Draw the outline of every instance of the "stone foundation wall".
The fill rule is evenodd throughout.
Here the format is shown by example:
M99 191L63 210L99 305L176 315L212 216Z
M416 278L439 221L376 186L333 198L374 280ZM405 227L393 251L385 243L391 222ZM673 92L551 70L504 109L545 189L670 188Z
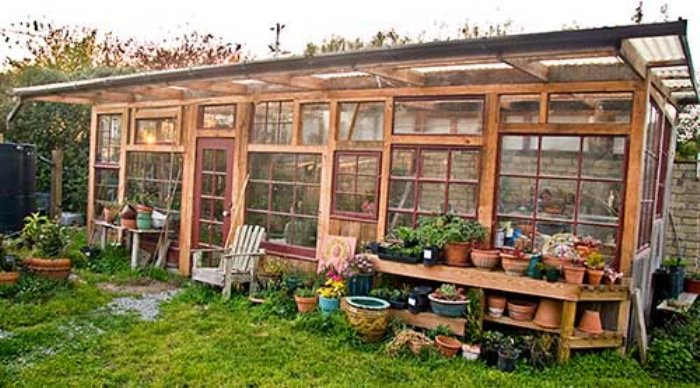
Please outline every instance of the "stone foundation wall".
M672 218L672 222L667 229L666 242L666 256L681 256L698 260L700 253L700 180L696 178L696 162L675 162L673 170L672 183L672 193L670 213Z

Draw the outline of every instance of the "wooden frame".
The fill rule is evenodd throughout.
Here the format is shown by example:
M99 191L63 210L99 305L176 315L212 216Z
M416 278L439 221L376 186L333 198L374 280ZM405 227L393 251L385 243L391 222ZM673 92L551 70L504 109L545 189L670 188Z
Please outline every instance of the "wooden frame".
M361 221L367 221L376 222L379 215L378 210L378 202L380 197L382 162L382 155L380 151L374 151L360 150L356 151L344 150L337 150L334 154L332 186L331 193L331 218ZM337 210L337 206L338 172L338 164L341 156L352 156L356 158L356 169L359 169L359 157L375 157L377 162L377 167L372 175L376 176L374 195L375 200L374 211L370 213L363 213ZM355 191L347 194L357 195L357 178L360 176L369 176L367 175L359 175L359 170L356 170L354 174L342 174L353 176L355 181Z

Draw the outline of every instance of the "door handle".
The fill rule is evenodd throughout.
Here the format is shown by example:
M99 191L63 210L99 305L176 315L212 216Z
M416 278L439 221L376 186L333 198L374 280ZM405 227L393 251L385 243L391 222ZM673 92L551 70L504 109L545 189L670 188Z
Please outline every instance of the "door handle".
M226 210L222 212L222 216L224 217L228 217L230 216L230 212Z

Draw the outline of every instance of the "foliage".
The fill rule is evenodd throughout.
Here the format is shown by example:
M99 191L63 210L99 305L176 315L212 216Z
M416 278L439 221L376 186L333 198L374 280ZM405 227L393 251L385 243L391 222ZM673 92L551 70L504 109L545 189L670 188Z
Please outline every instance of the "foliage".
M285 267L281 260L274 259L270 259L266 258L261 268L261 274L280 276L284 273Z
M262 291L262 294L257 294L258 297L264 297L264 301L255 311L255 317L259 320L272 318L291 319L295 317L297 313L297 307L294 299L290 297L286 289L282 288L270 288Z
M94 272L104 274L114 274L130 270L129 254L127 250L120 245L114 245L108 244L96 257L92 258L88 261L88 268Z
M16 302L43 301L55 296L56 293L70 289L73 285L66 281L57 281L33 275L24 272L15 285L8 287L0 287L0 298L8 298Z
M466 325L465 341L471 344L480 343L482 336L482 324L484 309L481 302L483 293L482 290L475 288L470 288L467 294L467 302L465 311Z
M696 105L685 105L679 113L679 119L676 127L677 135L676 154L675 156L677 160L685 160L692 161L696 160L697 155L700 151L700 106Z
M396 229L393 232L396 238L402 241L405 247L410 247L418 245L420 242L420 237L415 229L408 227L403 226Z
M35 253L40 257L47 259L60 259L65 258L66 250L69 243L67 229L56 222L48 222L40 226L38 238L35 243Z
M374 268L373 264L369 255L361 254L357 254L347 260L343 269L342 272L343 277L347 278L361 274L369 274L373 273Z
M680 316L676 316L663 326L653 331L648 350L648 361L645 367L655 377L671 381L679 381L696 384L700 383L700 305L695 304L688 312Z
M347 292L346 284L344 280L340 277L336 278L330 277L323 285L317 289L317 293L321 296L325 298L332 299L337 299L345 295Z
M667 258L666 258L662 261L661 266L665 268L673 268L684 267L688 265L688 262L684 259L680 257L669 257Z
M295 295L302 298L311 298L315 296L316 295L316 291L312 288L304 287L300 288L296 288Z
M476 221L472 220L468 220L452 215L444 215L446 216L428 217L422 218L417 229L417 233L424 246L428 246L442 248L444 244L448 243L469 242L482 242L485 238L487 233L486 228Z
M587 267L593 269L598 269L602 270L605 266L605 260L603 256L600 252L594 251L596 252L591 252L588 256L585 261Z
M430 338L434 340L437 336L453 336L454 334L450 327L446 325L440 324L434 329L432 329L426 330L425 334Z
M24 220L25 223L21 232L21 238L25 246L29 248L33 248L35 243L38 241L42 226L51 222L51 221L48 217L41 215L38 213L33 213L30 215L25 217Z
M540 333L539 335L535 336L531 342L529 351L530 355L530 362L533 367L538 368L543 368L551 364L555 361L556 354L558 347L558 337L548 333Z
M499 355L503 355L504 357L511 358L516 358L520 356L520 352L513 337L505 337L501 342L498 349Z
M432 294L433 297L440 300L451 301L462 301L466 300L466 296L464 294L464 289L460 288L453 284L443 284L436 290Z

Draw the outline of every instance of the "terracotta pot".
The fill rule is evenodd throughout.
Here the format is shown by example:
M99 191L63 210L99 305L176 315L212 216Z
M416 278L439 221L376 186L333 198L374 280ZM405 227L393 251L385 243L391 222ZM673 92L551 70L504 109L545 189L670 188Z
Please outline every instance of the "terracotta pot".
M687 292L696 294L700 294L700 280L696 280L686 279L684 282L684 291Z
M436 336L435 341L437 345L438 349L444 357L451 358L455 356L461 347L461 342L453 337L444 336Z
M506 304L506 298L502 296L496 295L488 295L487 298L488 314L495 318L500 318L503 314L505 310Z
M146 205L139 204L137 205L136 206L136 212L138 213L149 214L153 213L154 208Z
M126 229L137 229L137 224L135 219L126 219L122 218L121 221L121 226Z
M586 271L588 279L588 283L594 286L599 286L601 283L602 279L604 275L604 270L600 269L595 269L587 268Z
M583 280L586 270L584 267L578 266L568 265L564 267L564 275L566 283L575 284L583 284Z
M106 223L110 224L114 221L118 214L118 212L112 209L106 207L104 208L103 209L103 218Z
M576 247L576 250L579 256L583 258L585 258L591 253L591 249L587 246L583 245L580 245Z
M135 220L137 215L135 210L132 206L127 204L124 207L120 213L120 217L122 220L127 219L131 220Z
M539 326L554 329L559 328L561 323L562 305L561 301L543 298L539 303L533 322Z
M297 305L298 311L301 313L307 313L315 310L317 306L318 302L316 296L310 297L302 297L295 295L294 298Z
M604 332L601 321L600 312L591 310L585 310L577 328L581 331L586 333L593 334L600 334Z
M18 280L20 275L19 272L0 272L0 286L10 286L15 284Z
M567 259L558 258L553 256L544 256L543 259L543 263L549 266L552 266L557 268L561 270L564 266L571 264L571 261Z
M24 262L28 269L39 276L56 280L64 280L68 278L71 272L71 268L72 264L70 259L55 259L53 260L37 258L28 258L24 260Z
M523 276L528 268L529 262L528 258L516 256L511 254L501 253L501 264L507 275L514 276Z
M464 358L471 361L474 361L478 359L481 352L481 345L479 344L464 344L462 347L462 353Z
M444 252L447 265L452 266L466 267L471 264L469 259L471 248L471 243L448 243L444 245Z
M471 260L475 267L482 269L490 270L497 267L500 263L500 252L497 250L489 250L477 249L475 248L471 250Z
M520 321L532 321L535 311L537 307L537 303L525 301L519 301L509 301L507 304L508 316L512 319Z

